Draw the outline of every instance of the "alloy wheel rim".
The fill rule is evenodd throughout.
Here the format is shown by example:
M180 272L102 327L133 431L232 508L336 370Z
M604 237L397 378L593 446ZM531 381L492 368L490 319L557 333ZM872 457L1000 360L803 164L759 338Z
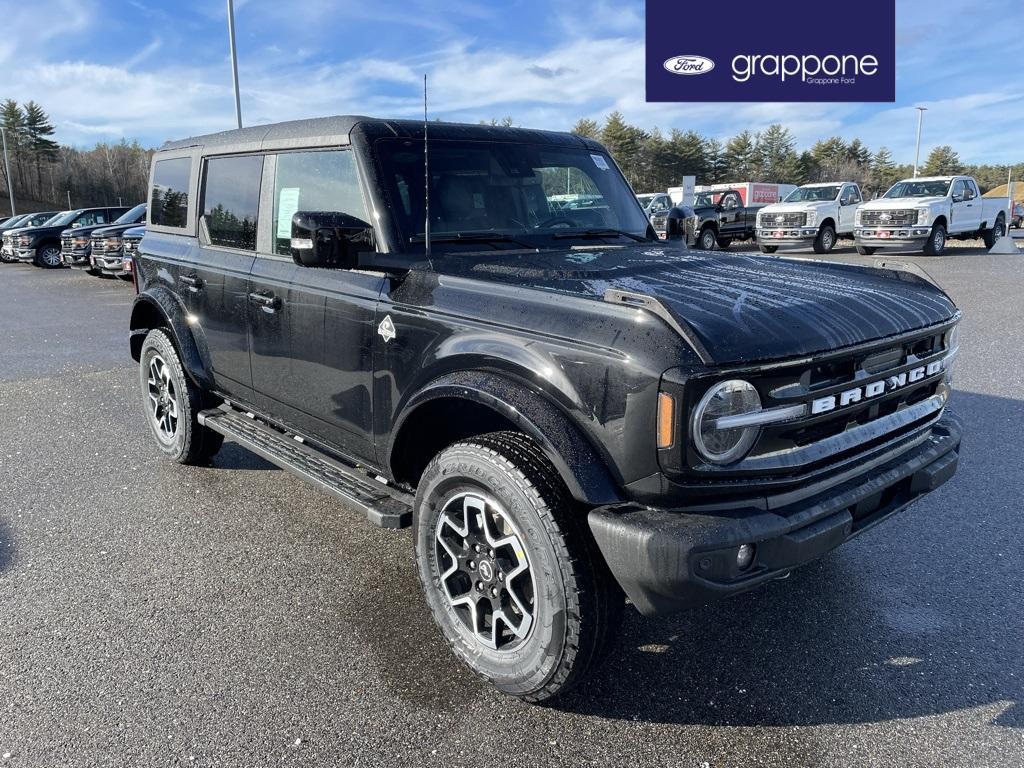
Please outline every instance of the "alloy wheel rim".
M167 364L160 355L153 355L149 363L149 369L147 381L147 394L150 406L150 410L160 438L165 442L172 442L176 435L179 417L179 410L177 392Z
M476 491L457 494L446 502L439 516L434 537L436 564L443 593L452 611L477 642L491 650L511 651L521 646L528 637L534 622L536 590L532 568L519 529L495 499Z
M935 247L936 251L940 251L944 248L945 240L945 234L943 230L939 229L936 233L935 238Z
M48 248L43 251L42 258L44 262L49 266L55 266L60 263L61 259L60 251L54 248Z
M834 236L830 230L826 230L823 234L823 245L825 246L826 250L830 250L834 244Z
M709 250L713 249L715 239L712 234L708 233L703 236L702 241L702 245L705 250Z

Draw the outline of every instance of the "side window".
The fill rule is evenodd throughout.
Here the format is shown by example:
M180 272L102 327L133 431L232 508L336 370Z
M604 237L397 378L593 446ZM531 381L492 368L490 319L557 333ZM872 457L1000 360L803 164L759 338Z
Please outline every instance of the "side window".
M965 196L965 200L972 200L978 196L978 194L973 181L967 179L964 183Z
M861 202L861 197L858 191L857 187L851 185L846 187L843 194L842 204L847 205L855 204Z
M213 245L246 250L256 250L257 218L263 162L263 156L251 155L247 156L212 158L208 159L205 166L202 191L203 211L201 224L209 243Z
M734 209L739 207L739 199L737 194L733 193L729 193L724 197L722 205L726 209Z
M300 211L341 212L368 221L368 217L359 186L354 156L350 150L283 153L277 156L273 214L273 253L290 256L291 221L294 214Z
M966 200L965 189L965 185L963 180L955 180L952 192L952 196L954 200Z
M191 166L191 158L178 158L167 160L156 161L153 174L153 184L150 195L151 222L155 225L178 228L186 227Z
M103 211L87 211L76 218L75 223L76 226L94 226L94 225L106 223L106 218Z

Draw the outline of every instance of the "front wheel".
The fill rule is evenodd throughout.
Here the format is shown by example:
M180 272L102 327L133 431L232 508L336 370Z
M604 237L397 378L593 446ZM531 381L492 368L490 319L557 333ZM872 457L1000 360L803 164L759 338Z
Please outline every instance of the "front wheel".
M877 247L857 245L856 250L858 254L863 255L871 256L877 251Z
M947 234L945 226L941 223L937 223L933 227L925 244L923 250L924 254L930 256L939 256L944 254L947 240Z
M143 343L140 358L140 382L143 404L149 425L159 448L167 456L182 464L204 464L218 452L223 442L223 436L198 423L197 417L203 406L203 393L185 373L177 351L168 333L163 329L150 330Z
M698 240L698 244L701 250L714 250L717 242L717 237L714 231L711 227L703 229Z
M60 247L53 245L44 245L37 251L36 261L39 266L51 269L63 266L63 259Z
M499 690L535 703L549 700L585 680L610 649L621 619L625 599L596 549L583 514L575 508L559 476L534 441L519 433L497 432L456 443L439 454L426 469L418 485L413 520L417 568L428 606L446 641L467 667Z
M826 254L832 251L836 242L836 233L834 227L830 224L825 224L819 230L813 244L813 249L816 254Z

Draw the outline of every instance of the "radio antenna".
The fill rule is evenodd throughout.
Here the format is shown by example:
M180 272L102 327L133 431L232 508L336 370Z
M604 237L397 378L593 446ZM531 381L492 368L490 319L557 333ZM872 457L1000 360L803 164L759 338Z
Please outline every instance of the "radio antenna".
M425 255L429 265L431 263L431 232L430 209L430 182L428 136L428 113L427 90L427 75L425 72L423 84L423 106L424 122L423 126L424 140L425 210L425 227L424 231Z

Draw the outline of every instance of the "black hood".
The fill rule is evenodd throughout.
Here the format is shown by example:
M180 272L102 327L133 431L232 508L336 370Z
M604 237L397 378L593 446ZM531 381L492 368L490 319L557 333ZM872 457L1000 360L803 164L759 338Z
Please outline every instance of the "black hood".
M137 223L120 224L116 225L102 225L92 230L92 237L118 235L123 234L126 230L135 228L141 225Z
M718 364L780 359L825 352L926 327L951 319L958 310L944 291L915 275L900 271L744 254L690 251L654 244L646 246L533 253L458 254L433 260L436 272L510 283L601 300L609 288L657 298L679 322L689 326Z
M96 224L93 225L62 229L61 234L63 236L69 236L73 237L78 236L90 236L97 230L111 226L108 224Z

